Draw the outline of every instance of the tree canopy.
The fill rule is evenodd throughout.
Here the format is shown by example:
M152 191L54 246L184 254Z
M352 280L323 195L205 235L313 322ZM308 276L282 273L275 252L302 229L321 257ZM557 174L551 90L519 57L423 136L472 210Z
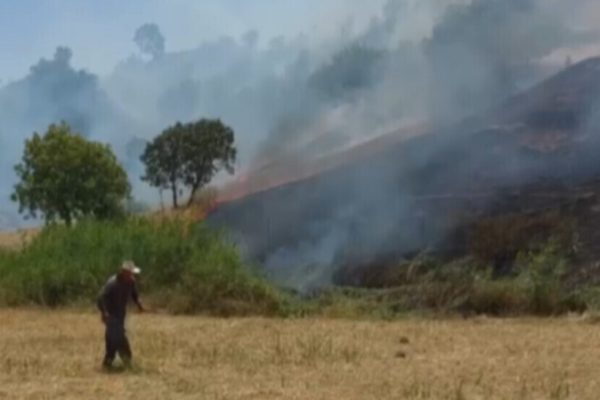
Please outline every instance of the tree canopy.
M146 23L137 29L134 36L134 41L138 46L141 52L145 54L148 54L154 58L157 58L163 55L165 51L165 39L157 24L151 23Z
M323 66L315 71L309 80L309 85L315 89L320 93L331 99L342 99L370 86L374 83L375 79L380 71L386 52L357 45L353 45L338 52L333 58L330 63Z
M11 199L19 203L20 212L36 218L39 214L48 222L63 221L67 224L84 217L92 217L100 219L113 218L123 213L125 201L130 195L130 185L126 174L108 145L90 141L75 132L65 123L51 125L43 136L35 132L31 139L25 141L25 147L21 162L14 167L19 180Z
M234 170L233 164L236 158L237 151L234 145L234 133L232 129L224 124L219 120L203 119L196 122L183 124L179 122L165 130L151 142L147 146L141 158L146 167L145 175L141 178L153 186L171 191L175 209L179 206L179 194L182 188L189 189L190 196L188 204L192 204L196 192L210 182L217 172L224 169L231 174Z

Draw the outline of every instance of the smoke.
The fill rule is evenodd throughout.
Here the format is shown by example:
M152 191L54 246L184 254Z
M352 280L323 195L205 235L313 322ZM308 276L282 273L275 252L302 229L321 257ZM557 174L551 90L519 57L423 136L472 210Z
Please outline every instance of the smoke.
M432 67L434 86L442 90L437 91L433 104L437 114L442 117L465 114L460 110L469 110L478 111L485 107L489 107L535 81L539 78L538 62L554 50L564 45L569 35L568 29L560 23L559 16L549 12L544 7L542 2L534 0L475 0L471 4L450 7L441 21L434 29L432 36L425 44L425 50Z
M512 95L556 71L562 64L549 65L543 61L554 52L598 39L596 34L583 28L584 35L561 20L564 4L534 0L482 0L449 2L388 0L384 5L380 16L373 18L364 31L351 34L353 28L346 26L341 28L346 39L333 46L333 54L324 57L308 77L308 88L296 89L294 102L299 103L291 113L280 113L258 156L259 164L276 154L279 159L311 159L385 133L426 121L444 125L490 108ZM421 27L410 26L412 19L420 21Z
M372 20L367 29L340 43L336 50L313 69L308 79L308 89L298 92L296 101L305 100L307 105L279 117L259 153L259 162L276 158L275 164L298 164L316 162L337 150L424 120L440 128L452 126L466 117L479 115L500 105L508 98L534 85L563 67L563 60L550 65L547 60L556 52L574 50L600 39L593 31L564 19L565 3L530 0L476 0L435 7L434 2L390 1L386 2L382 16ZM472 193L476 184L469 179L475 175L479 182L495 182L498 186L522 184L545 174L549 176L561 168L545 171L536 161L523 156L517 149L484 134L480 149L502 148L501 157L484 151L480 157L468 151L477 145L466 140L464 133L489 127L464 125L459 129L444 129L431 140L409 148L416 153L380 154L377 159L322 176L304 184L293 185L228 206L213 217L214 224L234 227L236 237L249 258L260 260L272 278L283 284L303 290L330 284L339 268L349 264L358 265L391 256L406 255L441 243L457 226L437 203L417 200L442 193ZM408 19L412 12L425 13L432 22L430 30L405 32L402 22ZM485 198L473 201L482 210L493 200ZM588 2L580 2L572 7L582 7Z
M120 144L117 135L128 130L130 126L126 117L117 110L111 102L107 94L101 87L97 76L82 70L77 70L71 65L72 53L68 47L58 47L52 59L42 59L32 67L26 77L3 87L0 91L0 166L4 177L0 182L0 210L2 210L1 226L14 228L24 223L15 214L15 206L9 202L11 187L15 183L11 168L17 163L22 150L25 138L30 136L35 131L42 132L52 123L59 121L68 121L76 131L93 139L109 140L115 144Z
M312 165L334 153L385 134L425 122L441 126L490 108L562 67L563 59L555 60L557 54L573 52L575 58L585 48L599 42L585 9L594 6L592 0L568 2L553 0L386 0L374 15L359 15L331 26L331 14L351 16L357 9L366 14L370 6L335 1L311 3L311 15L322 15L313 31L288 36L270 36L255 28L215 38L199 39L192 48L174 50L173 41L159 23L146 23L131 32L140 52L120 61L111 72L102 76L74 67L70 49L61 46L52 59L41 59L24 78L0 87L0 166L7 175L18 158L25 138L59 120L65 120L89 138L109 142L130 173L137 198L156 203L156 194L138 181L142 168L138 160L146 142L175 122L217 116L234 128L240 156L237 168L249 175L269 168ZM417 212L399 188L398 166L384 164L318 187L319 197L334 205L321 212L322 222L297 228L301 233L292 241L281 241L263 261L270 271L290 271L305 266L320 266L313 281L325 282L332 272L322 266L338 264L348 249L359 248L364 256L385 252L395 226ZM404 154L422 166L435 160L437 146L417 155ZM284 209L270 220L283 231L289 227ZM298 209L312 206L301 193L289 200ZM0 182L0 196L5 197L13 183L10 179ZM407 249L418 246L408 233L402 239ZM258 254L260 245L249 244L248 253ZM407 192L414 187L408 178L402 177ZM7 200L0 209L10 209ZM122 39L131 42L131 35Z
M93 127L102 119L111 118L112 111L107 96L99 87L97 77L85 71L77 71L71 65L71 50L65 47L59 47L51 60L42 59L32 67L28 75L23 79L4 87L0 93L0 116L3 132L14 132L20 129L31 132L57 120L66 119L80 132L89 135ZM12 135L3 135L3 139L8 143L16 143L22 140L23 132Z

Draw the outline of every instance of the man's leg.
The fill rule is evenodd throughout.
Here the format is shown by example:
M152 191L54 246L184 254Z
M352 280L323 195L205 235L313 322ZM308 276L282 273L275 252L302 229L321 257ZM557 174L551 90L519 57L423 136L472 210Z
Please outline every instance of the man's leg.
M131 348L128 339L124 330L123 331L122 340L121 340L119 349L118 350L119 355L121 359L126 367L130 367L131 366L132 354Z
M118 348L115 333L114 324L110 321L106 321L105 330L105 354L103 362L103 367L107 369L111 368L117 352Z

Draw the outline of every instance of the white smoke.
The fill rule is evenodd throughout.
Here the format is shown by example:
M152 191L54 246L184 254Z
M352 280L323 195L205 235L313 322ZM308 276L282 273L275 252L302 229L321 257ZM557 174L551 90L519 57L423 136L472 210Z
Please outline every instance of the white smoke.
M294 159L309 163L315 158L416 122L460 117L477 111L546 76L548 60L572 49L574 56L598 42L590 30L596 22L590 15L596 6L592 0L577 0L568 3L556 0L383 0L376 2L354 2L330 0L300 3L261 1L255 8L245 2L244 9L254 15L272 8L292 7L307 14L294 15L294 21L280 21L281 25L295 25L297 33L278 37L273 33L250 29L191 43L187 49L170 50L172 39L150 20L136 40L147 54L133 54L103 76L76 68L69 49L60 48L53 58L39 61L24 78L0 87L0 165L5 177L0 183L0 208L14 214L15 207L5 198L14 182L12 167L18 160L24 139L62 118L91 139L109 141L130 172L137 196L154 203L157 195L139 182L141 167L138 157L145 142L176 121L218 116L234 128L240 153L238 171L271 161ZM185 2L161 5L163 12L175 15L170 7L183 7L190 18L202 11L202 6ZM357 58L337 57L350 49L359 49ZM136 27L122 40L132 43ZM562 66L562 60L553 63L551 68ZM172 33L176 26L170 21L168 27ZM193 37L177 31L178 37Z

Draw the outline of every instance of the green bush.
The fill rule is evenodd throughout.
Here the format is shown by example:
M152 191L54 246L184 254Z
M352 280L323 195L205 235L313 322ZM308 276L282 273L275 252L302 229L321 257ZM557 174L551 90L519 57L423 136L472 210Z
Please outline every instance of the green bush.
M235 248L220 235L202 225L176 220L153 221L145 218L132 218L121 222L83 221L70 228L58 225L45 228L30 244L21 250L0 252L0 302L6 305L37 304L52 306L64 305L83 299L93 300L108 277L115 273L122 260L131 259L144 269L139 281L143 291L153 299L157 306L166 307L175 312L203 312L219 314L278 314L284 307L284 297L264 280L243 264Z
M529 303L529 313L544 315L559 314L569 311L582 311L585 307L584 302L576 295L567 291L563 282L568 270L568 261L559 243L551 239L539 252L520 254L517 259L517 266L519 273L517 279L518 283L528 295Z
M552 240L555 246L565 253L570 250L576 242L575 227L575 221L556 213L547 213L538 215L526 215L518 214L493 217L480 220L472 227L469 240L469 252L477 258L480 262L493 267L495 275L502 275L511 272L514 263L520 254L542 251L548 242Z
M459 307L461 312L468 314L482 314L496 316L500 316L519 315L528 313L528 304L529 302L527 293L512 280L506 279L500 280L479 280L474 283L470 291L463 304Z
M83 301L91 305L103 284L125 259L133 260L144 269L139 282L144 297L154 305L174 313L206 313L222 316L240 315L321 316L351 318L393 318L410 312L459 313L465 315L484 314L497 316L518 315L554 315L572 311L582 311L587 307L600 308L599 291L592 288L569 290L565 284L569 261L559 243L551 241L534 251L521 252L516 258L513 274L498 279L491 268L482 267L475 257L444 264L429 258L420 258L387 270L376 278L388 277L391 285L378 289L330 289L307 299L275 288L242 262L236 249L219 234L202 225L180 219L153 220L148 218L131 218L120 222L83 221L70 228L63 226L48 226L31 243L20 250L0 251L0 305L19 305L34 304L57 306Z
M588 307L582 296L576 292L569 292L563 282L567 272L568 260L565 256L560 244L556 240L551 240L536 251L520 253L517 257L515 269L517 275L513 278L491 279L490 275L485 279L476 279L464 304L460 305L462 310L471 313L497 315L519 315L523 314L540 315L556 315L573 311L583 311Z

